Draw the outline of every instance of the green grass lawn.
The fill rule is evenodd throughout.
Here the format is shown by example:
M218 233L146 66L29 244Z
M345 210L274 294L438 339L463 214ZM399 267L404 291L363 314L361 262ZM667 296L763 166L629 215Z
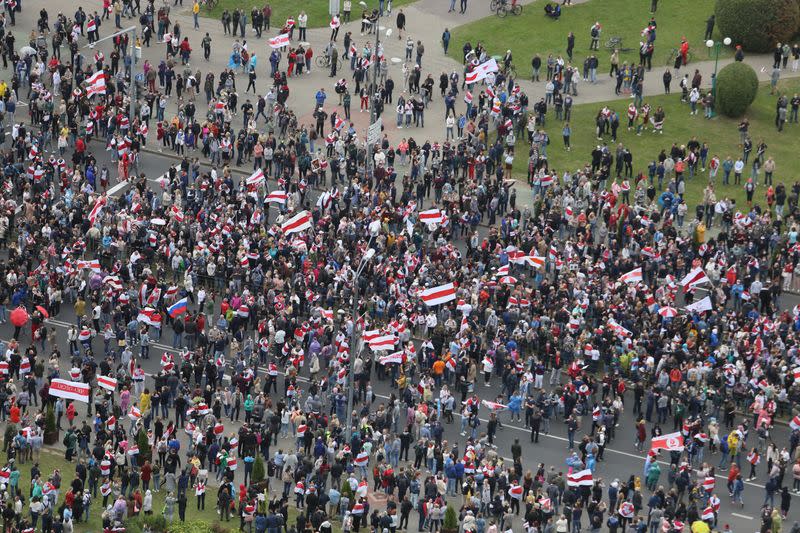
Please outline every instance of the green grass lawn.
M710 156L716 154L722 162L728 154L735 160L741 152L737 127L739 120L719 116L711 120L704 119L701 111L690 117L688 104L680 104L680 93L646 98L654 111L658 105L663 106L666 114L664 132L661 136L648 131L639 136L627 130L626 110L629 100L625 99L602 103L584 104L574 107L570 124L572 132L571 139L572 150L568 152L564 149L562 138L563 123L556 120L554 112L549 108L546 129L552 141L547 152L549 164L561 174L566 170L573 171L591 162L591 151L598 143L595 133L594 121L598 111L604 106L616 110L620 116L621 126L618 131L618 142L628 147L633 155L634 176L639 172L647 174L647 165L664 149L669 153L672 143L685 144L695 135L700 143L708 142ZM770 95L768 86L762 85L756 100L746 114L750 121L750 134L755 146L762 138L768 145L767 156L772 156L777 164L772 183L783 182L789 189L797 178L800 168L798 164L796 139L800 125L788 124L780 134L774 125L776 97ZM708 184L708 172L687 181L687 202L692 214L694 206L702 200L703 189ZM742 186L731 185L723 186L721 169L715 184L718 199L724 196L735 198L739 206L744 205L745 195ZM527 152L515 157L514 170L521 180L527 175ZM800 90L800 80L790 79L779 83L779 89L791 96ZM754 199L763 206L766 189L762 186L756 189ZM749 177L751 167L747 166L743 178ZM614 151L608 134L605 139ZM759 177L763 184L763 171Z
M238 8L245 10L248 17L248 32L251 25L250 14L253 7L261 8L267 3L271 6L272 14L270 22L273 29L279 29L290 16L296 18L302 9L308 16L308 28L327 27L330 21L329 9L329 2L325 0L316 0L312 2L304 2L298 3L291 0L260 0L250 3L234 0L220 0L217 6L211 10L203 8L200 13L206 17L219 19L225 9L232 11ZM392 15L385 15L382 24L388 27L394 27L394 17L396 8L411 2L411 0L392 0ZM359 4L358 0L352 0L351 21L360 21L363 8ZM378 7L378 0L366 0L368 12ZM342 7L344 0L339 0Z
M603 46L611 36L623 37L623 47L633 49L621 55L621 61L638 61L638 48L642 31L650 19L650 0L588 0L584 3L563 8L561 18L556 21L546 18L543 11L545 2L538 0L525 6L521 15L502 18L491 16L453 29L449 55L458 60L462 60L462 47L466 41L474 46L480 41L492 55L503 55L508 48L512 50L519 75L530 75L530 59L538 52L545 61L549 53L566 56L567 35L571 30L575 35L574 62L581 65L590 52L590 28L597 20L602 26L599 55L601 70L607 70L611 51ZM681 37L686 36L697 60L709 59L709 53L703 41L707 19L713 11L713 0L661 0L656 15L657 29L653 67L664 67L671 48L679 46Z
M60 469L63 481L58 503L59 507L63 502L63 498L75 476L75 462L68 463L64 460L63 451L44 449L41 454L38 462L42 475L46 479L56 468ZM206 503L205 510L201 511L196 510L196 502L193 491L188 493L188 498L186 516L188 521L200 521L208 523L216 522L218 517L214 507L216 502L216 489L209 488L206 495ZM102 531L102 497L98 490L98 497L91 502L90 509L90 520L86 522L74 523L75 531L83 533ZM20 479L19 486L26 496L26 506L25 517L30 518L26 508L29 501L32 462L27 462L23 464L17 464L20 471ZM153 494L153 507L154 515L160 514L163 508L166 495L165 490ZM140 531L140 527L129 527L129 531ZM177 505L175 511L175 522L178 520ZM238 519L234 528L238 530ZM139 520L133 520L138 526ZM109 503L113 503L110 499Z
M178 533L195 533L199 531L207 531L200 523L214 525L223 530L238 531L239 519L234 511L230 522L220 522L215 508L217 495L217 490L214 486L207 489L205 510L197 511L194 491L190 490L187 495L186 523L181 524L178 519L177 504L175 510L174 522L170 530L174 529ZM62 488L58 503L59 507L63 502L64 495L75 476L75 462L68 463L64 460L63 451L44 449L38 460L42 475L45 479L57 468L62 472ZM92 501L90 508L90 520L86 522L74 523L74 528L77 533L90 533L102 531L102 497L98 490L98 498ZM26 497L25 517L29 518L27 507L29 501L32 461L17 465L21 473L19 485ZM153 504L154 517L160 515L164 505L165 490L154 493ZM133 518L125 522L129 533L137 533L141 531L142 522L141 518ZM292 497L289 509L289 525L295 525L296 513ZM273 482L271 486L274 491L283 489L279 482ZM336 532L341 531L340 522L332 521Z

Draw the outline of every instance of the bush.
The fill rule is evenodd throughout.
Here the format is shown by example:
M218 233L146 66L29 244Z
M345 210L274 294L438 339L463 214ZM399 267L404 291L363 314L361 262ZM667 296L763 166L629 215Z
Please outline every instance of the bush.
M753 68L747 64L740 62L734 62L724 67L718 72L717 79L716 107L719 112L728 117L738 117L744 114L756 97L758 89L758 78Z
M457 515L455 510L453 506L448 504L447 509L446 507L443 523L442 530L457 531L459 528L459 523Z
M55 432L57 429L56 421L56 417L54 411L53 403L49 403L47 408L45 416L45 430L48 432Z
M265 471L264 464L262 459L261 454L258 454L255 460L251 477L250 484L255 484L264 480L265 478Z
M165 533L169 529L169 525L166 519L163 515L159 513L160 514L145 515L140 518L142 525L147 526L152 532L157 533Z
M767 52L772 50L776 43L785 43L793 37L800 26L800 2L796 0L717 0L715 10L717 30L720 37L730 37L735 44L741 44L745 50L753 52Z
M141 428L136 436L136 443L139 450L139 459L141 460L141 464L143 464L145 460L151 460L152 456L147 434L144 428Z
M202 521L176 522L167 525L167 531L170 533L212 533L214 530L212 525Z

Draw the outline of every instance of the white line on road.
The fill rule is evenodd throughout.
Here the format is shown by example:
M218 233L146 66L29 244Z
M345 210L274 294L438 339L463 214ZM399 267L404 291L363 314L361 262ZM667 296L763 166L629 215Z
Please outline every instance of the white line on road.
M738 513L731 513L731 515L736 517L749 520L753 520L754 519L752 516L740 514Z
M643 462L645 457L633 453L606 447L605 452L613 453L636 459ZM530 429L510 424L503 423L501 427L511 429L528 434L530 433ZM544 437L557 440L563 442L569 442L566 437L550 434L540 433L540 437ZM45 322L64 327L69 327L73 324L53 319L49 319ZM176 351L176 349L164 344L158 343L151 343L151 346L170 351ZM743 481L747 485L764 489L764 485L747 481ZM311 382L308 378L297 376L298 381L305 382ZM375 393L375 396L384 399L389 399L389 396ZM727 475L716 474L717 478L727 480ZM666 461L658 461L660 464L669 466L670 463ZM488 419L480 418L481 422L488 423ZM736 515L751 519L753 518L745 515ZM229 376L229 372L224 375ZM278 372L282 375L284 373Z

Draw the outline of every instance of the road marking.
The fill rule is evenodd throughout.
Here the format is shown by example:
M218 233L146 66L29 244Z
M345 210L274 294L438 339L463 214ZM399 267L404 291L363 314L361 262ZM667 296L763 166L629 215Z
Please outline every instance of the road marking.
M109 195L113 195L127 186L131 184L131 180L130 179L119 183L115 185L108 190L106 194ZM162 179L166 178L170 172L167 172L157 178L153 179L148 179L149 181L158 182ZM179 171L180 165L176 165L174 168Z
M643 462L645 457L640 455L607 447L604 452L619 454L627 457L636 459ZM530 434L530 429L502 422L502 428L509 428L523 433ZM564 442L568 442L568 438L550 434L540 433L540 437L544 437ZM169 351L177 352L177 349L167 345L156 342L149 345ZM69 327L73 324L48 318L45 322L54 324L63 327ZM764 489L764 485L747 481L743 484ZM301 376L297 376L298 381L302 382L309 383L309 379ZM388 400L390 396L374 393L376 397ZM727 475L716 474L717 478L727 480ZM669 466L670 462L659 460L658 463ZM488 423L488 419L483 418L479 418L481 422ZM230 372L226 372L223 376L230 376ZM746 518L753 519L744 515L740 515ZM279 371L280 376L285 374ZM794 497L797 495L789 493Z
M754 518L750 516L737 513L731 513L731 515L736 517L748 520L753 520Z

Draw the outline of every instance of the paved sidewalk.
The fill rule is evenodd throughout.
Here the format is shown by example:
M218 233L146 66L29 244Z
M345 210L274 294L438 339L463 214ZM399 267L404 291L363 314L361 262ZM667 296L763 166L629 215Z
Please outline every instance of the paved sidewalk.
M435 82L434 98L425 116L425 128L398 129L394 124L395 116L393 104L385 106L384 129L391 143L398 143L402 138L413 137L419 142L440 140L445 137L443 103L438 90L438 77L443 72L462 72L462 65L444 54L440 39L443 29L491 16L488 0L470 0L466 14L458 14L458 0L455 12L448 12L449 0L421 0L402 8L406 15L409 34L414 40L421 40L426 48L422 60L423 80L430 72ZM223 34L221 23L217 19L200 18L200 29L195 31L188 2L183 9L179 6L172 9L171 18L180 23L194 50L190 67L193 72L200 70L203 80L210 70L216 78L227 64L234 38ZM348 62L334 78L313 66L311 72L290 80L290 107L294 109L301 123L311 128L315 92L324 87L329 96L325 108L329 114L335 109L343 116L333 87L339 77L348 77L352 91L354 84ZM249 27L245 35L249 50L256 53L258 60L257 91L264 95L272 81L268 75L270 50L266 40L280 31L275 27L258 39ZM602 76L597 84L580 83L576 104L614 100L614 79ZM382 41L387 58L405 58L405 35L399 40L395 23L397 10L381 18L381 34L391 27L393 34ZM38 15L38 7L29 5L17 19L17 26L10 28L17 38L18 48L24 45ZM341 58L343 51L342 39L345 32L351 31L358 49L362 48L367 40L374 42L374 35L360 35L360 20L355 20L340 28L338 43ZM331 31L327 28L309 29L307 38L316 54L320 54L329 41ZM754 67L762 80L769 80L772 62L771 55L747 56L746 61ZM368 126L369 112L359 113L359 98L353 97L351 105L352 122L363 139ZM655 68L645 78L645 96L663 93L662 68ZM156 65L165 57L165 44L154 44L142 50L142 58L136 67L138 73L145 59ZM532 102L544 95L544 82L519 81ZM402 63L390 62L389 75L395 82L395 100L403 89ZM52 0L46 5L53 18L58 11L72 14L75 4L62 0ZM714 61L701 61L687 66L690 74L699 69L707 83L714 68ZM248 78L241 73L236 77L240 104L248 98L255 104L258 95L243 93ZM212 38L211 61L203 61L200 42L206 31ZM114 32L113 19L104 22L100 29L101 38ZM174 92L166 116L172 117L178 107ZM202 93L197 100L198 115L202 116L205 109L205 97ZM519 182L519 198L529 198L527 183ZM527 71L528 59L518 58L520 75ZM101 2L94 0L85 9L90 12L101 7ZM138 19L123 19L122 26L138 25ZM111 46L107 40L100 48L109 56ZM458 113L465 109L460 94L456 106ZM95 50L82 48L82 52L89 60ZM798 76L797 72L783 71L783 77ZM677 88L679 74L673 74L673 89ZM234 118L234 127L240 127L241 116ZM450 46L460 49L463 44L451 41ZM733 60L720 60L720 68ZM62 48L62 56L68 57L68 51ZM178 64L175 72L182 72L182 67ZM155 142L155 127L150 141ZM608 65L600 65L603 72Z

